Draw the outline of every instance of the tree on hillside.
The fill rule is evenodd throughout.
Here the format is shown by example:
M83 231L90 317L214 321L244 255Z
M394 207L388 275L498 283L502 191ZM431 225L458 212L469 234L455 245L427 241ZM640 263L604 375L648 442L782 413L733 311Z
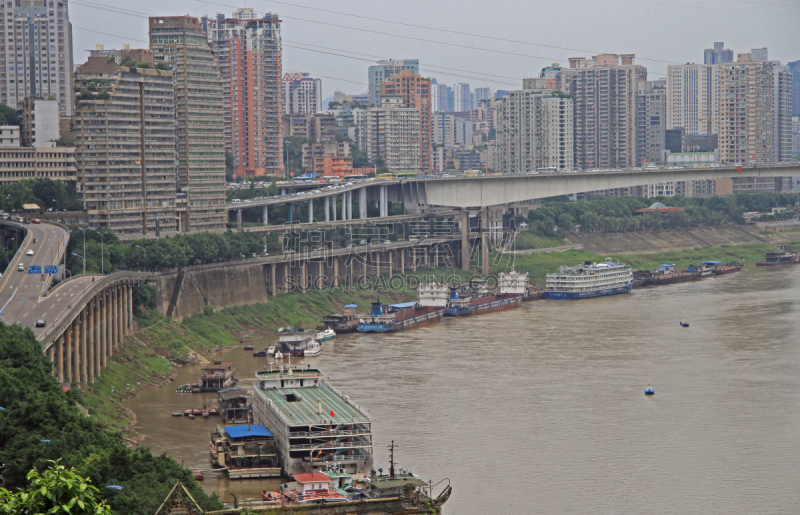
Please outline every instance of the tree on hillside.
M225 154L226 164L226 182L234 182L235 162L235 157L233 153L227 150Z

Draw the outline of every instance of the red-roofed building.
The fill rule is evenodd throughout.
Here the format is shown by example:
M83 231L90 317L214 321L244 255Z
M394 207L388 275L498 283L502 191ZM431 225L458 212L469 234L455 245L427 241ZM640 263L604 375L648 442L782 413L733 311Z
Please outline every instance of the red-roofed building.
M658 201L647 208L634 209L634 215L647 214L656 211L663 213L675 212L684 210L684 207L668 207Z

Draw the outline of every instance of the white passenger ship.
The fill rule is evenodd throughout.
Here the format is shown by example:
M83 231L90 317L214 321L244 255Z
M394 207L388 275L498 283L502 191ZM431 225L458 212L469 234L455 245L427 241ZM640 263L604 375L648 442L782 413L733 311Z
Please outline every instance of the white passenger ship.
M584 264L573 267L561 267L558 272L546 275L546 284L545 299L576 299L630 292L633 285L633 275L630 267L622 263L615 263L609 258L600 263L583 262Z

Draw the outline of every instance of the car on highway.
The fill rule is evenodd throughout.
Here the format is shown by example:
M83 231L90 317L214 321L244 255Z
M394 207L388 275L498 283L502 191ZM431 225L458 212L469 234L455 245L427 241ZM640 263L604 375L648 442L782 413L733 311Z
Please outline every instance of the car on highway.
M40 219L36 218L38 219L34 219L33 218L32 223L37 224L41 224L41 219Z
M24 265L23 264L19 264L17 270L23 272L25 271Z
M34 251L31 249L29 250L27 250L26 255L28 256L32 256L34 255Z
M38 327L45 327L46 325L46 321L43 319L38 319L36 322L35 326Z

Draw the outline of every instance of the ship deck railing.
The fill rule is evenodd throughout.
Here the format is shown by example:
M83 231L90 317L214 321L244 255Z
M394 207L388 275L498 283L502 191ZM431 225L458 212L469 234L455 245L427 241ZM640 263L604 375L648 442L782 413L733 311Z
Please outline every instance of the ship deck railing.
M290 438L306 437L310 438L323 437L342 436L363 435L371 435L372 431L368 429L360 429L358 430L336 430L326 431L304 432L290 432L289 435Z
M290 445L290 451L313 449L331 449L354 448L372 448L373 446L372 442L368 441L360 442L336 442L332 441L330 442L307 444L302 444Z

